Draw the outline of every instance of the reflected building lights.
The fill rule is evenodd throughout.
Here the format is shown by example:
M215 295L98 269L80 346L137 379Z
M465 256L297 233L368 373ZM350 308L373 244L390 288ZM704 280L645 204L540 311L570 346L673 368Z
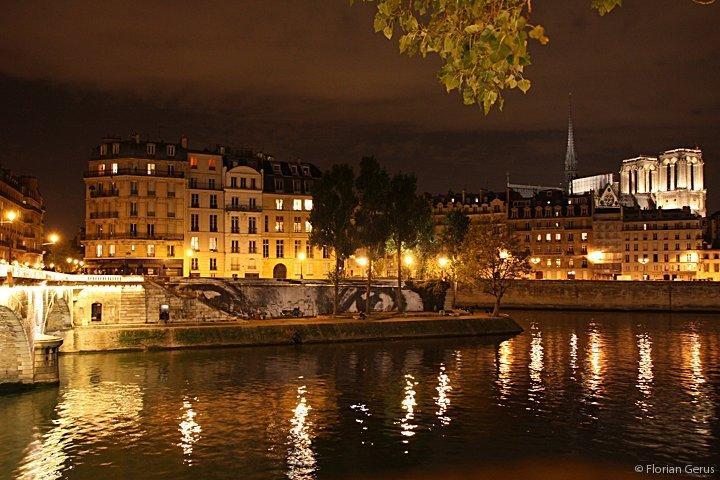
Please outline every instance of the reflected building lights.
M528 396L529 400L536 403L539 402L538 394L544 390L542 382L542 373L544 369L544 355L542 343L542 333L534 323L531 327L532 333L530 347L530 358L528 367L530 379L530 383L528 391Z
M499 391L500 400L502 401L506 400L509 395L511 386L511 367L513 352L513 340L506 340L499 345L497 355L497 384Z
M445 426L449 424L451 420L447 413L450 403L449 393L452 389L450 382L449 376L447 375L445 365L441 363L438 378L438 386L436 387L437 395L434 399L438 408L436 412L436 415L442 425Z
M638 369L637 386L642 396L636 403L637 405L644 414L647 414L652 406L649 402L649 398L652 392L652 387L654 376L653 370L652 349L652 342L649 334L637 334L637 345L639 353L638 364Z
M400 422L401 430L401 434L405 437L402 441L406 446L409 442L409 438L415 435L415 431L418 425L413 423L415 415L414 410L417 404L415 398L416 393L415 389L417 383L412 375L406 374L404 377L405 383L404 390L405 394L401 404L402 409L406 412ZM406 449L403 453L409 453Z
M312 446L312 442L313 438L311 430L312 425L308 418L311 407L307 401L305 396L307 390L305 385L297 387L297 398L298 402L293 411L293 416L290 421L291 427L288 437L289 448L287 461L288 465L288 470L287 475L290 480L310 480L315 478L315 473L317 469L317 463Z
M351 410L356 413L355 422L361 425L361 434L366 432L368 429L367 425L365 424L367 419L372 416L372 415L367 405L363 404L354 404L350 406ZM366 442L361 435L361 444L365 445ZM369 442L368 441L369 445L373 445L373 442Z
M598 330L596 325L591 324L588 336L587 367L589 371L585 383L588 393L594 396L602 393L604 363L603 350L603 341L601 335Z
M694 331L685 335L685 340L683 347L686 374L682 376L684 381L686 390L692 398L693 410L691 420L695 423L697 431L703 435L709 435L709 426L711 418L713 418L715 406L708 393L706 387L706 381L702 358L702 342L699 334Z
M570 338L570 363L571 375L574 380L577 369L578 367L577 361L578 357L577 353L578 351L578 338L577 333L573 332Z
M183 461L188 465L193 465L193 460L192 456L194 444L199 440L202 429L195 419L197 414L192 407L191 401L187 397L183 399L183 414L180 420L179 426L179 430L181 434L181 440L179 444L183 452L184 457ZM193 401L197 402L197 398L192 398Z

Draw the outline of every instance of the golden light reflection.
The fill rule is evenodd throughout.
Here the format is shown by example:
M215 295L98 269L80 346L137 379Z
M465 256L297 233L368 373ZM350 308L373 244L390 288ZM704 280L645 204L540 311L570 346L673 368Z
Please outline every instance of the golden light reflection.
M643 397L636 401L637 405L644 414L647 414L652 406L649 401L652 392L653 380L654 379L652 353L652 340L648 334L637 334L637 345L639 353L637 386Z
M578 350L578 338L577 333L573 332L570 338L570 355L569 353L570 361L571 375L574 380L575 378L575 374L577 370L578 366L577 362L578 356L577 354Z
M438 409L436 415L442 425L445 426L451 422L451 419L447 413L450 403L449 393L452 389L450 382L449 376L447 375L445 365L441 363L438 378L438 386L436 387L437 395L434 399Z
M511 385L511 368L513 353L513 344L512 340L506 340L500 344L498 348L497 367L497 383L500 395L500 400L506 400L509 396Z
M288 443L289 447L287 460L288 466L287 477L292 480L307 480L314 479L317 468L317 463L312 446L313 434L311 430L313 424L307 419L311 408L305 397L307 390L306 386L302 385L297 388L297 400L298 402L293 411L293 416L290 421L291 427L288 437Z
M542 373L544 369L544 353L542 343L542 333L534 323L531 327L532 333L530 347L530 359L528 367L530 378L530 382L528 394L529 400L533 402L539 402L538 394L544 390L542 382Z
M415 415L414 410L417 404L415 398L416 393L415 389L417 383L412 375L406 374L404 378L405 380L405 384L404 389L405 395L401 403L401 407L406 413L400 422L401 430L401 434L405 437L402 441L406 446L409 442L409 438L415 435L415 431L418 426L417 424L413 423ZM409 453L406 449L404 453Z
M697 432L707 436L710 431L709 429L710 421L714 416L715 405L712 400L706 388L706 381L702 356L702 343L700 335L697 332L693 331L688 334L684 335L683 350L684 370L683 381L685 389L691 397L692 407L692 414L691 419L695 426Z
M361 445L366 445L366 441L364 440L364 436L362 436L368 429L367 425L365 423L368 418L372 416L368 406L364 404L354 404L349 407L357 414L355 422L361 425ZM373 442L367 442L369 445L373 445Z
M585 379L585 385L589 393L594 396L602 393L603 387L604 360L603 351L603 340L595 324L591 324L588 336L587 364L589 372Z
M192 454L194 445L199 440L202 429L195 419L197 415L192 406L191 400L197 402L197 398L188 399L187 397L183 401L183 414L179 426L179 430L181 434L181 440L179 445L182 449L184 457L184 463L191 466L193 462Z
M143 408L143 392L139 385L113 382L102 382L84 387L77 387L67 390L62 396L56 408L57 418L53 420L53 427L42 435L38 434L35 440L28 445L16 474L16 479L29 480L42 479L52 480L65 477L66 470L73 467L67 463L73 452L79 445L98 440L103 437L115 437L121 433L129 443L142 436L140 429L140 413Z

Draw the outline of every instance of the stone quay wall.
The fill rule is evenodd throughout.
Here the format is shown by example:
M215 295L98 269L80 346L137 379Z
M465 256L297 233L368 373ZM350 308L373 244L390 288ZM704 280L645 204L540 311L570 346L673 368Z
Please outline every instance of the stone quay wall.
M324 321L310 321L303 319L278 319L270 321L245 321L233 324L160 326L162 325L82 327L64 333L63 353L188 348L199 348L227 346L292 345L296 344L386 340L470 336L506 336L521 333L523 329L509 317L433 317L429 318L411 318L365 321L346 320Z
M514 282L501 303L505 308L576 310L633 310L695 312L720 312L720 282L634 281L567 281L545 280L519 280ZM473 289L459 288L456 304L461 307L490 307L494 300L492 296Z

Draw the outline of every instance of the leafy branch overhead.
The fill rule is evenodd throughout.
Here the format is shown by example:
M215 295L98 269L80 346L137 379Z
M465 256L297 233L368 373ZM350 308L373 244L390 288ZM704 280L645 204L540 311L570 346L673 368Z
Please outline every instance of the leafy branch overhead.
M502 110L504 99L502 93L505 89L518 89L525 93L531 88L531 82L524 74L524 68L531 63L527 39L532 39L545 46L550 41L542 26L530 23L529 19L532 8L532 0L362 0L378 4L373 26L376 32L382 32L388 39L399 38L400 52L409 56L437 54L444 62L437 76L448 92L458 89L466 105L480 104L487 115L494 106ZM591 0L592 7L602 16L622 4L622 0ZM715 0L692 0L696 3L711 4Z

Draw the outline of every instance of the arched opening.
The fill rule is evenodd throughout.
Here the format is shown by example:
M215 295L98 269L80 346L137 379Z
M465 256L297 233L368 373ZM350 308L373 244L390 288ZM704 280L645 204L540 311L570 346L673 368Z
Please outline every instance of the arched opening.
M94 302L91 306L91 321L96 322L98 322L102 321L102 304L99 302Z
M273 270L273 278L279 279L283 279L287 278L287 268L284 264L280 263L276 264Z

